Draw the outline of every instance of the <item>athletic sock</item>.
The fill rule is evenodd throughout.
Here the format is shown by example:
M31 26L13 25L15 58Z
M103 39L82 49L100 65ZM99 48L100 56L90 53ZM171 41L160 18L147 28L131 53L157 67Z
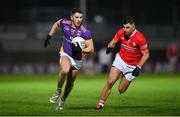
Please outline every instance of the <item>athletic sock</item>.
M61 98L61 105L64 105L65 102L63 98Z
M61 89L63 88L57 88L57 92L61 93Z
M99 101L99 103L100 105L104 106L105 100L101 98Z

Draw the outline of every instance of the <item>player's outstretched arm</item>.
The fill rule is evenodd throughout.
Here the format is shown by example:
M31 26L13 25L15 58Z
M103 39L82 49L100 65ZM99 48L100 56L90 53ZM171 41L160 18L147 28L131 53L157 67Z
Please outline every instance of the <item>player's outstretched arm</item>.
M55 33L56 33L60 25L60 21L62 20L58 20L58 21L54 23L49 33L50 36L51 34L51 36Z
M59 26L60 26L60 21L62 20L58 20L58 21L54 23L51 29L46 38L44 42L44 46L45 48L49 45L50 45L51 38L53 34L57 31Z
M114 48L115 44L116 44L113 38L108 44L107 48Z
M108 44L106 51L106 54L108 54L112 52L115 45L114 39L112 39Z

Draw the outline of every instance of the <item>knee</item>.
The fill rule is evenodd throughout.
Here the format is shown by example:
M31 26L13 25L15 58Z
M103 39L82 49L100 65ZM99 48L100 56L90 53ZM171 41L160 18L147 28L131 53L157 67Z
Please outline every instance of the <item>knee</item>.
M60 73L62 76L67 75L69 71L64 69L61 69Z

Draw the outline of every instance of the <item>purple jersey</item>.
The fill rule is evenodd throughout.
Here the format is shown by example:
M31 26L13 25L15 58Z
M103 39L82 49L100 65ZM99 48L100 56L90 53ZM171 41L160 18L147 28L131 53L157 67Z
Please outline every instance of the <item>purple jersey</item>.
M91 33L90 33L89 29L82 24L79 28L75 29L71 26L72 24L71 20L63 19L62 19L60 23L60 26L63 32L63 41L62 45L61 50L62 51L66 53L73 58L77 60L81 60L82 58L82 53L77 53L72 51L71 44L72 41L74 37L81 37L85 39L85 40L89 40L92 39Z

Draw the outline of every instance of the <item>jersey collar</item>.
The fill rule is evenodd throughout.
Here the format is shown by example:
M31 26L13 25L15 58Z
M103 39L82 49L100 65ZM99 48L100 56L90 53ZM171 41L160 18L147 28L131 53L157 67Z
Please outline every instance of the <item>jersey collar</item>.
M130 37L131 37L137 32L136 28L131 35Z

